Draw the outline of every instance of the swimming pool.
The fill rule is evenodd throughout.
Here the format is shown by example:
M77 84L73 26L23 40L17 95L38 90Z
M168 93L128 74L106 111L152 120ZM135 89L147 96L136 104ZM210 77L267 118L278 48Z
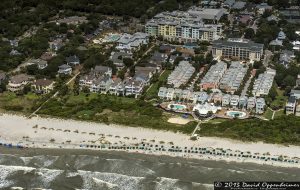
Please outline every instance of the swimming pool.
M185 105L177 104L169 104L168 107L169 109L181 111L186 109L187 107Z
M233 118L242 118L246 117L247 114L245 112L237 111L228 111L227 110L226 115Z
M121 35L115 34L111 34L113 35L110 35L107 37L110 42L114 42L118 40L119 40L120 36Z

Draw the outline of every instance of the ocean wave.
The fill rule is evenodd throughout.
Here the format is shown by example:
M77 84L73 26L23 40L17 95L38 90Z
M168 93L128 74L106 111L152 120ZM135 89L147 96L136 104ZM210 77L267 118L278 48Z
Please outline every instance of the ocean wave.
M59 175L63 172L63 170L45 169L41 169L32 167L24 166L12 166L0 165L0 188L6 188L12 186L12 185L21 184L27 183L33 188L39 187L48 188L53 180ZM23 181L28 178L30 179L30 181Z
M1 172L0 179L0 188L6 188L14 184L14 181L12 180L6 179L15 172L18 171L22 170L23 171L31 171L35 169L35 168L26 167L20 166L12 166L0 165L0 174Z
M85 171L79 170L78 172L81 177L82 177L84 181L83 185L84 189L92 189L94 184L95 184L95 179L97 179L103 181L107 183L112 184L116 187L119 187L120 190L130 190L139 189L139 183L145 178L143 177L136 177L119 174L113 173L107 173L95 172Z
M145 166L144 166L142 161L134 161L119 159L110 159L93 156L89 156L81 155L73 158L74 160L75 169L79 170L100 171L104 171L112 173L117 173L125 175L137 176L144 177L150 175L154 175L156 171L154 171L149 168Z

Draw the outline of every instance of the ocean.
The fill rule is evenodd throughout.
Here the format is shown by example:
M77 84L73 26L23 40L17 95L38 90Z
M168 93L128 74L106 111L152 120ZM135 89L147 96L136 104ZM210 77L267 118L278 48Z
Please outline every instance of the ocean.
M166 156L156 156L133 153L106 151L80 150L46 149L11 149L0 147L0 189L10 189L13 187L21 187L24 189L32 189L36 188L60 190L70 189L123 190L209 190L213 189L213 181L219 181L300 181L300 169L276 167L249 163L241 163L218 161L210 161L170 157Z

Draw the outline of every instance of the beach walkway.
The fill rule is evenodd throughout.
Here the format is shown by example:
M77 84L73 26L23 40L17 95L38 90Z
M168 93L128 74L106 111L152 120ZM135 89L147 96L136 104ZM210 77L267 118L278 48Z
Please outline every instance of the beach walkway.
M57 90L53 95L44 102L32 113L27 117L30 118L35 115L36 115L37 112L51 99L56 97L57 96L59 92ZM79 72L71 78L66 84L67 85L71 83L72 81L76 79L76 77L81 73Z

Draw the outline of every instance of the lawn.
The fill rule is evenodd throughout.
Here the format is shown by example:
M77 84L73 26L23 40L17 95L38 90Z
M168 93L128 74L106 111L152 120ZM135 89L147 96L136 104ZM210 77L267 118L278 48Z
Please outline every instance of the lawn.
M274 119L285 115L284 110L279 110L281 111L277 111L274 116Z
M1 94L0 95L0 108L3 109L11 111L17 111L26 112L30 112L32 109L40 99L41 98L37 95L33 93L29 93L23 96L18 96L14 93L10 92L5 92Z
M270 119L268 120L272 119L273 113L273 111L269 108L267 108L267 109L263 116L267 119Z
M288 97L284 96L284 91L277 88L277 94L278 94L273 102L271 102L270 107L275 110L282 108L284 108L285 105L287 101Z
M147 91L145 97L145 99L149 100L155 98L157 98L157 96L159 89L162 83L163 84L165 82L172 71L170 70L164 70L162 74L159 77L158 81L152 84L150 88Z
M216 118L217 119L212 119L204 123L214 124L218 124L223 122L228 121L228 119Z

